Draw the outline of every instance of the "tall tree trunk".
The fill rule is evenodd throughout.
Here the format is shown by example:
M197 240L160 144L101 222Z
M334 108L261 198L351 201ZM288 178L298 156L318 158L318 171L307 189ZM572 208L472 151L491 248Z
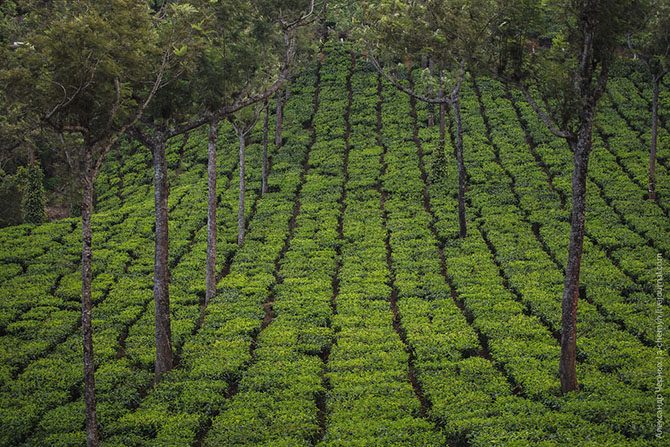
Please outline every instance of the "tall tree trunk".
M275 140L275 146L282 146L282 137L283 115L283 93L281 90L276 93L276 117Z
M268 104L266 98L265 105L265 113L263 129L263 143L262 166L262 176L261 195L267 193L268 189L268 173L269 169L268 162L268 141L269 137L268 133L269 121L269 109Z
M573 151L572 198L571 228L570 233L567 264L562 301L561 352L559 370L562 393L579 390L576 371L576 340L577 310L580 288L580 272L585 224L585 209L586 185L589 155L591 150L592 140L592 118L589 118L581 127L577 140L570 142Z
M439 141L440 147L443 152L446 145L446 113L447 107L446 103L443 102L439 104ZM444 98L444 89L440 78L439 96L440 100Z
M218 120L213 117L209 124L208 145L208 210L207 233L207 255L206 278L206 286L205 305L207 305L216 293L216 261L217 239L217 153L218 127Z
M238 132L239 140L239 195L238 218L238 245L242 245L245 235L245 135L243 129L240 128Z
M648 200L656 200L655 172L656 168L657 139L658 129L658 112L659 90L659 86L661 79L658 77L654 77L653 85L652 108L651 142L650 147L648 186Z
M99 446L99 434L97 424L95 388L95 370L93 344L92 311L92 234L91 217L93 210L93 184L94 180L92 148L87 147L84 152L84 171L82 179L82 324L84 367L84 392L86 419L87 447L95 447Z
M428 107L429 109L427 121L427 125L431 127L435 125L435 106L431 103ZM432 59L428 59L427 64L431 78L434 73L434 64ZM432 96L433 92L432 86L430 87L428 92L428 96Z
M458 206L459 228L459 234L460 238L465 238L467 234L466 221L465 193L466 185L466 180L465 167L463 155L463 135L462 121L460 111L460 102L458 94L453 98L452 106L454 113L457 127L456 138L456 155L458 171Z
M155 370L156 379L159 379L162 374L170 370L173 364L173 356L171 342L171 336L169 294L168 237L168 190L167 163L165 153L165 147L166 143L163 137L159 136L153 145L154 182L155 194L155 248L154 281L155 321L156 355Z

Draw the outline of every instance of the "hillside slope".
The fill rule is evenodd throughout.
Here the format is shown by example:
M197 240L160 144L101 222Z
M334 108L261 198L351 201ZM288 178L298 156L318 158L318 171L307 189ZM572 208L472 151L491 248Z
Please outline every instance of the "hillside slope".
M455 162L451 142L446 142L447 177L435 178L438 127L427 127L428 106L414 102L385 83L367 63L340 44L329 43L322 62L309 68L290 85L291 95L285 109L285 145L271 148L270 193L260 198L260 128L248 148L247 237L241 248L236 245L237 145L230 127L222 127L219 162L219 277L217 298L204 308L206 236L206 135L200 131L170 144L170 243L172 331L178 364L160 383L153 383L153 195L150 151L127 144L111 155L97 184L97 212L94 217L94 322L99 423L106 446L313 446L665 445L655 438L657 360L670 364L667 349L656 350L656 254L662 255L666 284L670 276L670 95L664 90L658 172L659 203L645 202L648 89L626 78L613 79L601 110L589 178L587 229L583 270L584 295L579 306L579 394L561 397L558 376L560 301L569 230L571 155L565 143L550 136L519 96L489 79L468 80L463 93L469 236L458 240ZM80 319L79 220L68 219L41 225L0 229L0 445L79 445L84 443ZM664 394L669 395L670 369L662 370ZM661 311L667 315L667 295Z

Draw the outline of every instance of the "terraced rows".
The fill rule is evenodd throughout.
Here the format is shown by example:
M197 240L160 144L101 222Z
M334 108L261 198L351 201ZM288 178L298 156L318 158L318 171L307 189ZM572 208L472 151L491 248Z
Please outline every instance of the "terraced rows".
M98 361L98 393L101 402L100 414L104 421L109 404L109 414L122 412L150 381L153 358L153 312L148 305L151 301L151 245L144 241L151 238L151 200L144 200L137 204L129 205L118 224L118 235L111 231L110 249L98 248L96 255L97 266L106 273L95 277L94 286L101 283L109 287L95 304L96 352ZM72 310L72 322L63 338L48 337L50 354L22 367L20 376L5 386L6 394L45 392L46 398L38 400L41 405L26 408L13 406L15 402L21 405L21 396L3 401L7 424L3 427L16 443L30 431L34 435L27 442L30 446L37 442L57 443L81 439L83 418L80 391L81 373L77 367L79 358L78 313ZM201 288L197 280L195 289L193 279L203 273L196 267L202 261L205 241L204 221L201 215L190 216L189 209L202 206L204 189L194 187L200 177L198 172L189 172L178 179L185 184L176 187L170 199L171 216L171 264L173 268L173 306L181 298L193 309L197 309L197 294ZM78 307L78 273L72 272L63 280L54 297ZM176 339L178 347L189 334L188 320L197 319L177 312L174 327ZM106 256L119 258L116 251L125 247L136 247L136 251L130 251L129 261L115 269L113 264L104 262ZM224 253L234 247L233 230L228 230L219 245ZM234 157L227 157L220 171L229 178L234 168ZM229 189L222 197L227 208L233 209L237 193ZM129 380L124 393L118 393L117 383L105 382ZM224 228L233 229L233 220L228 218L222 223ZM103 281L103 277L110 277L109 273L118 274L116 278ZM257 146L253 152L257 161L259 154ZM144 215L138 215L136 210L146 210ZM108 392L112 403L105 402ZM75 241L71 246L75 252L77 245ZM62 389L61 394L55 393L55 389ZM104 233L104 226L96 234Z
M430 108L407 97L385 82L347 43L327 42L318 62L292 81L290 100L285 104L284 145L271 148L270 192L260 197L261 129L255 129L248 147L247 235L241 247L236 240L236 143L229 126L223 125L219 174L219 272L216 298L204 306L206 231L206 135L200 130L169 145L171 306L176 367L158 383L153 382L152 213L150 153L127 143L109 159L99 180L95 235L94 323L99 421L105 446L425 446L556 445L661 446L655 434L656 360L668 363L668 353L655 350L655 254L663 254L666 279L670 279L668 204L641 201L646 188L645 126L636 127L648 105L643 90L624 80L615 81L601 112L589 176L587 229L578 333L580 393L561 396L557 372L563 275L569 228L571 152L545 130L519 95L488 79L468 79L462 92L469 236L459 240L453 140L440 149L437 126L424 126ZM79 230L75 219L38 226L19 226L0 231L0 399L0 445L82 445L84 438L79 329ZM665 160L658 169L659 195L669 194L670 180ZM670 375L665 371L663 393L669 392ZM443 149L448 166L437 166Z
M348 183L346 187L346 210L343 217L341 266L336 315L333 321L335 342L329 355L327 380L330 388L325 396L327 413L323 438L319 445L330 446L361 445L440 445L442 438L434 423L428 420L421 390L418 386L412 348L408 343L402 315L398 308L398 293L385 206L388 195L381 185L381 179L386 173L385 149L381 145L375 130L381 118L381 100L376 87L377 76L364 65L353 73L351 83L354 93L349 116L350 126L348 168Z
M582 430L588 430L593 433L594 442L609 445L625 444L632 445L634 441L623 438L612 425L602 424L585 410L599 403L596 394L589 390L592 401L585 404L561 401L558 397L558 378L554 370L558 355L557 341L551 339L554 332L544 321L547 315L539 315L532 310L539 302L531 299L520 280L501 268L499 250L506 247L500 227L510 236L523 225L513 217L519 213L509 213L513 199L511 192L504 194L506 185L495 171L500 168L491 152L489 163L486 153L493 150L490 144L477 144L473 141L468 141L471 151L467 158L472 187L470 197L475 213L475 222L480 232L481 240L476 233L463 242L455 241L445 244L446 270L452 275L463 311L472 325L480 334L486 349L482 357L492 362L503 374L497 381L506 379L511 388L511 402L497 398L481 408L489 422L485 428L478 426L476 419L461 429L460 438L466 438L476 445L489 445L493 439L521 440L532 443L556 438L560 443L572 438L585 439ZM445 202L446 197L439 194L440 183L436 180L430 189L436 193L435 207L431 207L438 220L435 227L437 236L457 233L454 217L449 219L450 226L442 225L441 216L455 213L456 205L454 196ZM642 406L650 403L637 402L637 410L633 406L634 398L642 399L643 395L632 390L628 398L626 411L648 417L647 428L652 431L651 414ZM469 118L478 112L470 92L464 94L463 115L473 134L486 138L473 128ZM513 428L520 418L525 418L533 415L532 430L519 431ZM630 433L629 438L651 438L653 431L642 433ZM531 232L524 237L521 233L516 236L516 243L533 240ZM505 251L505 259L513 262L513 252ZM499 214L498 206L505 210L506 215ZM489 227L489 222L495 222L495 230ZM497 414L499 403L505 409ZM561 407L560 414L550 411ZM437 136L433 132L433 141L437 143ZM476 193L474 184L482 189ZM502 223L512 220L509 227ZM420 156L425 146L420 145ZM432 162L432 155L426 159Z
M142 445L148 442L160 445L168 440L173 445L201 443L213 420L223 409L225 399L232 396L251 360L251 348L263 323L263 304L271 293L277 278L272 274L283 254L285 244L290 238L290 222L295 211L297 195L304 178L305 161L311 147L309 135L299 127L309 112L304 105L311 106L309 99L313 94L312 77L308 76L293 86L292 100L286 106L286 142L279 153L275 154L269 193L257 202L255 217L250 223L244 244L232 258L229 271L219 282L217 297L206 307L201 327L194 331L183 348L179 367L172 372L141 401L136 411L126 414L113 424L110 445Z

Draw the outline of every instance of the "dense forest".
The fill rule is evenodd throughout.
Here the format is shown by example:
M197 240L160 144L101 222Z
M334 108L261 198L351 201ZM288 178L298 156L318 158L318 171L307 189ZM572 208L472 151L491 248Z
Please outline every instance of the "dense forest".
M666 446L670 430L670 341L668 324L670 261L670 0L391 0L369 1L283 0L4 0L0 6L0 446L411 446Z

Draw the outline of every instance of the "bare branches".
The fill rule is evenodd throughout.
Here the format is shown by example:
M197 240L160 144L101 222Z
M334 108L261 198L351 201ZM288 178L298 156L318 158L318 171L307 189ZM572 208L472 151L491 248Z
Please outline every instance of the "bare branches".
M155 78L152 88L144 101L137 110L134 117L128 122L122 126L115 132L113 134L105 146L107 146L106 151L117 142L120 137L124 134L140 120L144 112L162 85L163 78L167 69L169 58L169 50L166 50L163 54L161 64ZM113 119L113 115L109 118Z
M227 118L237 133L242 136L246 137L249 133L256 125L258 121L261 111L265 109L265 103L260 103L264 106L255 108L254 111L253 120L247 123L239 122L232 117L232 115L228 115Z
M314 15L315 9L315 0L311 0L309 6L307 10L302 12L298 18L292 21L288 21L283 18L278 19L280 24L281 24L283 29L286 31L292 30L300 26L310 23L314 20L310 18ZM323 5L324 9L328 1L324 1Z
M52 110L45 115L44 120L49 123L54 114L61 110L65 108L70 104L77 98L79 94L89 87L93 82L96 72L98 62L97 60L91 70L90 76L87 81L80 85L70 97L68 97L67 89L60 83L54 80L50 81L60 87L63 91L63 99L61 102L54 106ZM87 60L90 59L90 54L87 58Z
M98 151L93 170L95 176L101 167L106 155L114 144L134 126L141 118L144 112L162 85L163 78L166 71L169 59L169 51L165 51L162 58L161 64L155 78L152 88L142 104L137 109L134 117L106 138L96 144ZM118 109L117 107L110 115L110 129ZM117 78L115 82L117 89L117 98L120 98L120 85Z
M526 87L522 83L518 82L514 84L522 91L526 100L537 115L545 124L550 131L556 136L561 138L570 139L574 137L572 133L561 129L555 122L549 114L539 106Z
M399 90L420 101L432 104L450 104L453 100L453 95L433 98L418 94L412 89L402 84L396 79L384 71L379 62L375 57L369 54L368 57L377 71L381 74L393 85Z
M229 105L222 107L217 113L220 117L224 117L228 115L236 112L246 107L258 102L261 102L270 97L284 84L288 77L288 67L285 67L273 84L262 92L255 95L240 98Z

